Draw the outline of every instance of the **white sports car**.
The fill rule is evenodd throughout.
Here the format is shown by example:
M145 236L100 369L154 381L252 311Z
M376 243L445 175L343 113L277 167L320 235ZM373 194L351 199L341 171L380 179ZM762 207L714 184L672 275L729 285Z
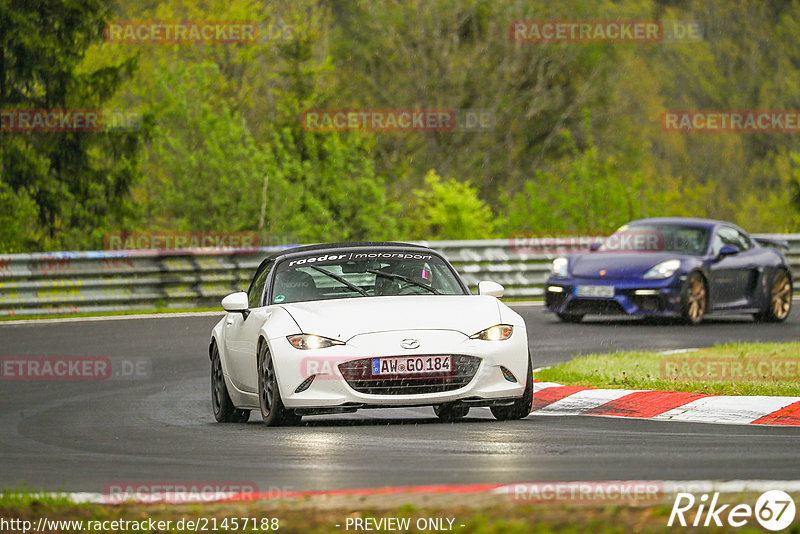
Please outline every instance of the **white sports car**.
M479 295L472 295L451 264L428 247L397 243L350 243L299 247L282 251L265 259L258 268L247 292L232 293L221 301L227 314L212 330L210 349L213 412L218 422L245 422L252 410L260 410L266 425L296 424L303 415L349 412L364 408L432 406L438 418L449 421L464 417L472 406L488 406L498 420L517 419L529 415L532 402L532 369L523 318L498 300L504 287L489 281L479 283Z

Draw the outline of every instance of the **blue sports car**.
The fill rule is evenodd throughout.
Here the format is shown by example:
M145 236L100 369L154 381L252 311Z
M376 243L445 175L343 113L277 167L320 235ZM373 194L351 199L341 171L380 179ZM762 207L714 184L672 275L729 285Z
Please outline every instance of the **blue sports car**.
M556 258L546 285L545 306L565 322L579 322L588 314L680 317L689 324L699 324L708 313L752 314L757 321L781 322L789 316L792 300L792 276L787 260L779 248L788 248L787 242L764 238L753 238L740 228L730 223L712 220L685 218L651 218L630 222L600 242L593 244L590 251Z

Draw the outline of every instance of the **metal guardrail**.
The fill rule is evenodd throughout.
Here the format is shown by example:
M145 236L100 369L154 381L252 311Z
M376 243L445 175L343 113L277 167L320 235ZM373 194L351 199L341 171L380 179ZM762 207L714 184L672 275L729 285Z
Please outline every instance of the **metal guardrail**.
M278 246L244 250L226 249L183 251L138 250L46 253L0 255L0 316L28 315L33 316L176 308L215 307L226 294L247 287L256 267L267 254L288 246ZM431 247L443 253L456 267L470 287L475 288L480 280L492 279L506 287L506 298L514 300L542 297L550 261L556 255L576 250L599 238L534 239L521 237L501 240L425 242ZM791 245L787 254L795 279L795 290L800 289L800 234L754 235L785 240Z

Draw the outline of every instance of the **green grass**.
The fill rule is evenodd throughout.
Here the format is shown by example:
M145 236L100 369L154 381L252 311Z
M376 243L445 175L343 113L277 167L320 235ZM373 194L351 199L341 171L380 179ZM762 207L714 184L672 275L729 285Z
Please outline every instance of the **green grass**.
M0 489L0 509L5 508L22 508L37 505L44 505L52 507L74 507L75 505L66 494L35 491L25 487L17 488L6 488Z
M717 346L692 352L668 355L646 351L626 352L578 357L571 361L536 373L536 380L556 382L561 384L605 388L646 389L728 395L761 395L800 396L800 342L785 343L737 343ZM710 362L718 369L712 377L693 375L690 366L700 363L707 369ZM730 375L722 376L721 369L728 371L734 368L743 371L732 380ZM765 375L763 364L759 370L758 363L767 360L771 363ZM786 367L787 362L794 362L794 367ZM773 360L779 365L776 371L772 364ZM677 376L669 372L678 368Z
M124 505L72 504L48 498L27 497L16 491L10 496L0 496L0 518L11 518L29 521L34 525L42 517L52 520L82 520L85 528L87 521L125 520L129 521L170 520L173 527L163 530L169 532L194 532L194 529L176 529L175 524L180 521L204 519L208 526L214 519L218 523L233 518L278 519L280 532L303 534L344 533L346 518L410 518L410 533L432 532L415 528L419 518L453 518L453 531L462 534L500 534L511 533L526 534L556 532L574 533L593 532L600 534L639 532L675 532L675 527L666 526L674 498L669 495L660 503L652 505L604 504L539 503L513 502L506 496L477 495L462 497L452 495L384 496L357 497L331 503L324 496L319 498L194 505ZM750 493L738 495L723 494L719 503L747 503L752 506L759 495ZM745 527L738 529L726 528L709 530L713 532L732 531L739 533L761 532L752 518ZM268 529L251 529L250 525L230 532L275 532ZM84 528L81 532L108 533L108 529ZM408 500L417 500L418 506L407 505Z

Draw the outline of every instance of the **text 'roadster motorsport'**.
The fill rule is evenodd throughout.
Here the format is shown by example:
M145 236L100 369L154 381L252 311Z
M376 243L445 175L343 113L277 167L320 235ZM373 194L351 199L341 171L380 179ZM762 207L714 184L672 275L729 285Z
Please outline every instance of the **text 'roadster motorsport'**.
M212 401L215 418L221 422L247 421L251 410L260 410L267 425L292 424L305 415L356 411L361 408L431 406L439 418L450 421L465 416L472 406L489 406L496 419L517 419L529 415L532 401L532 369L524 319L496 298L503 295L503 287L493 282L480 282L478 295L472 295L455 270L441 255L426 247L395 242L304 246L279 252L263 260L247 292L232 293L222 301L226 316L213 328L210 345L212 369Z

